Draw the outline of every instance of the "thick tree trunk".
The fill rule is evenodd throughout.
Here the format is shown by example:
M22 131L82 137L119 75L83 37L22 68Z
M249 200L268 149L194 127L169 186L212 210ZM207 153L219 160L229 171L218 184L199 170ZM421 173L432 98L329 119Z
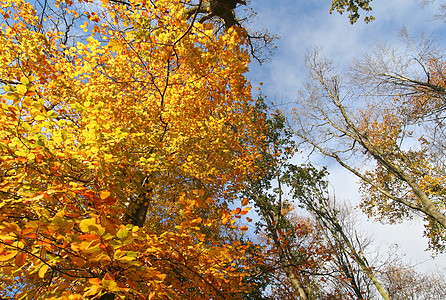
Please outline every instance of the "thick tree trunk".
M114 300L115 298L115 294L109 293L103 295L98 299L101 300Z
M199 19L199 22L202 23L216 16L222 19L224 24L227 29L238 23L236 22L234 11L232 11L236 8L237 4L241 4L246 5L246 2L242 0L210 0L208 1L202 1L198 7L194 7L190 9L186 12L187 17L189 18L195 14L200 13L204 13L208 14Z
M145 222L149 203L150 199L144 196L139 196L130 203L128 207L126 217L126 221L134 226L143 227L143 226Z

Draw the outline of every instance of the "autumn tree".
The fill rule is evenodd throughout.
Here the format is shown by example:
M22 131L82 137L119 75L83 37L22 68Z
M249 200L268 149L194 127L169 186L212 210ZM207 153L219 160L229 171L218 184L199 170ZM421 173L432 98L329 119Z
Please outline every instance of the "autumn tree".
M100 3L63 1L38 3L15 1L1 1L0 80L2 86L0 124L0 242L1 296L38 299L111 299L116 298L141 299L220 299L237 296L250 288L244 281L249 263L243 253L244 244L231 242L225 237L236 227L223 224L222 215L227 219L227 206L243 186L247 175L255 171L254 163L261 140L256 130L263 122L252 122L251 86L244 76L250 59L245 30L237 25L220 32L212 22L199 23L185 16L189 5L183 1L104 1Z
M331 63L315 52L308 56L308 63L310 74L307 90L300 95L299 108L296 108L296 116L295 132L303 142L327 156L332 158L361 179L363 196L361 207L366 213L379 219L394 222L420 215L425 219L426 234L429 238L431 248L440 251L444 250L446 218L444 207L444 145L443 140L444 100L444 61L425 43L413 56L393 50L384 48L378 49L376 53L358 62L350 73L341 74L336 72Z
M332 196L329 201L325 202L327 213L317 217L321 210L317 204L318 210L311 212L317 222L320 229L320 233L330 249L331 259L327 261L325 268L327 274L320 279L324 282L322 291L326 294L328 299L372 299L379 298L379 294L371 278L356 261L357 257L353 256L349 244L362 258L374 272L374 274L379 273L382 264L388 265L389 261L393 261L394 257L391 253L386 253L387 258L382 261L383 255L379 255L379 252L374 249L373 239L360 231L355 212L351 206L346 202L339 202ZM324 226L330 215L336 217L338 227L335 232L342 232L344 236L348 238L348 244L344 239L339 239L340 233L333 235L333 227Z
M256 224L256 233L265 248L264 269L269 275L267 279L272 299L367 299L376 294L373 281L384 295L384 290L379 284L373 270L374 265L368 261L366 248L370 242L362 238L356 229L348 211L335 206L329 198L325 170L319 170L307 165L297 166L291 162L297 150L292 131L287 127L283 113L274 113L266 122L265 142L261 157L257 163L261 176L251 180L242 203L250 201L260 219Z
M265 124L255 116L249 84L244 75L258 48L252 41L257 37L264 45L271 42L270 36L250 34L233 10L246 3L242 1L213 0L209 1L137 1L105 0L98 2L86 0L46 1L0 0L0 81L1 87L0 142L0 260L2 297L42 299L112 299L116 298L141 299L215 299L236 298L251 288L246 280L251 262L245 252L252 244L239 242L233 236L239 232L232 219L248 210L229 210L228 206L257 172L259 152L264 141L261 128Z
M357 264L362 272L370 279L383 299L390 299L387 293L381 284L375 273L373 266L368 261L365 255L364 246L359 239L356 231L350 233L346 228L346 224L342 222L342 215L340 210L331 202L328 191L328 183L325 178L327 174L325 169L319 170L311 166L293 166L289 175L285 180L292 189L293 198L297 200L300 205L312 214L328 234L332 246L336 248L338 264L344 274L343 279L350 281L350 288L351 286L356 299L363 299L363 291L360 287L357 275L355 271L351 266L349 258Z
M300 218L290 219L293 203L286 196L286 189L283 179L290 165L289 161L294 154L296 149L292 138L292 132L286 129L284 116L280 114L273 114L267 121L264 129L265 143L257 163L260 176L256 176L251 179L247 188L244 192L244 204L251 202L261 220L256 223L256 232L265 247L267 255L264 272L268 272L269 276L271 289L278 299L293 299L297 296L301 299L313 299L316 295L315 286L312 277L308 274L318 269L328 255L326 250L318 239L317 231L312 223L306 218ZM260 106L264 105L263 100L259 98Z

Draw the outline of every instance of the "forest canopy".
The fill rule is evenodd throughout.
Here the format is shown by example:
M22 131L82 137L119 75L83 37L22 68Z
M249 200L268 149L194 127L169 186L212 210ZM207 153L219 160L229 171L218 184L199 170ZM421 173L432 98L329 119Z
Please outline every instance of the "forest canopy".
M323 153L336 158L336 153L329 152L302 127L291 127L282 112L271 112L264 98L254 96L247 75L251 61L264 62L271 55L275 38L266 31L256 32L250 29L250 1L228 0L167 1L113 0L50 1L0 0L0 299L361 299L399 294L398 286L419 284L398 260L381 265L369 256L369 240L357 232L349 209L335 202L328 189L326 168L293 164L292 159L299 152L302 139ZM428 57L427 78L413 78L394 73L374 73L374 80L400 87L407 95L391 98L404 104L396 113L383 108L378 116L364 111L363 123L350 123L338 102L337 77L325 84L325 64L316 59L310 69L321 77L311 77L310 99L317 109L325 109L316 100L328 97L341 112L341 133L352 139L344 143L358 147L368 159L378 161L377 168L362 175L366 195L363 207L367 214L393 218L407 217L414 211L424 212L432 248L444 251L444 178L442 160L432 165L432 158L442 158L442 139L425 137L419 140L422 146L435 142L438 151L407 152L397 146L406 125L423 124L428 112L431 126L442 128L444 82L441 59ZM369 13L371 1L335 1L329 12L347 13L351 24L358 20L361 12ZM311 111L307 110L299 124L313 127ZM444 278L422 275L441 287L445 286ZM404 192L395 189L402 181ZM337 125L327 118L325 125ZM307 211L301 216L297 207ZM374 18L367 14L366 23Z

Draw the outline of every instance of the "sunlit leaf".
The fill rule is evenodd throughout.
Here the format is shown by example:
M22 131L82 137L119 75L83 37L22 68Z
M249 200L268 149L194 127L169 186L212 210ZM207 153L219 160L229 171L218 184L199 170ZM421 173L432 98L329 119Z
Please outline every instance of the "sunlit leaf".
M43 264L41 268L39 269L38 274L38 275L40 278L44 278L45 275L49 268L49 266L47 264Z

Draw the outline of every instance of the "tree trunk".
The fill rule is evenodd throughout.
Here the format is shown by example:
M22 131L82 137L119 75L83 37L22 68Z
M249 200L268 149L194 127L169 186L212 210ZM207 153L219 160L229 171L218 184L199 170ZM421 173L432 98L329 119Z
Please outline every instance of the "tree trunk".
M289 279L291 284L294 289L298 294L300 298L300 300L307 300L309 299L305 290L303 286L300 281L290 267L285 267L284 269Z

